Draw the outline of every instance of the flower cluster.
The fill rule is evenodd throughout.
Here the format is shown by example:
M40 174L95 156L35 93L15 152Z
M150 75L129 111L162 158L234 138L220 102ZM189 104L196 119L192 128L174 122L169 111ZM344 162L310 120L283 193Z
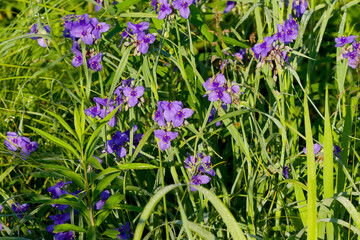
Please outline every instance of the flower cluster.
M95 205L95 209L97 210L101 210L104 205L106 201L110 196L110 194L109 190L104 190L100 195L100 199Z
M21 205L17 202L11 205L12 210L15 212L15 213L19 219L21 219L23 215L23 213L27 211L29 206L30 205L26 203Z
M336 156L341 159L340 155L341 149L339 146L335 145L333 145L333 155ZM316 143L314 144L313 145L314 155L318 154L321 151L322 147L320 144ZM305 146L303 149L303 152L306 156L307 152L307 148Z
M79 46L79 43L82 42L88 46L94 44L95 41L101 38L101 34L109 30L109 26L106 22L101 22L96 18L89 18L88 13L80 16L75 16L69 15L64 18L64 27L65 29L63 33L64 37L69 38L73 40L73 45L71 50L75 55L72 61L72 65L75 67L78 67L83 64L84 61L82 52ZM97 53L92 50L86 49L86 53L85 56L88 57L87 62L88 67L94 71L101 71L102 67L101 63L102 53Z
M227 1L227 4L224 10L224 13L227 13L231 11L235 6L237 2L233 1Z
M44 26L43 27L43 23L42 26L39 30L38 24L36 23L32 25L30 29L30 33L27 34L43 34L50 33L50 28L48 25ZM39 46L43 47L47 47L49 44L48 40L43 39L45 38L35 37L30 37L31 39L36 40L38 41Z
M296 15L298 18L302 16L308 7L308 3L307 0L293 0L292 9L295 10ZM289 5L289 0L285 0L285 6L288 7ZM281 8L282 6L282 1L284 0L281 0L280 5Z
M348 59L348 66L356 70L358 66L360 61L360 42L356 42L356 36L352 35L347 37L343 36L334 39L336 43L335 47L343 47L342 53L343 51L342 57ZM352 44L346 48L344 44Z
M130 232L130 226L129 222L127 222L119 228L115 229L115 230L119 231L119 234L117 235L117 239L122 239L126 240L130 239L129 240L133 237L133 233Z
M109 153L115 153L118 157L123 158L127 155L127 150L125 148L129 146L130 138L130 130L126 130L125 132L116 131L112 136L112 139L107 141L106 146L106 151ZM133 127L134 138L133 139L133 147L136 148L141 140L143 136L143 134L135 134L136 130L137 132L137 127L135 124ZM132 152L133 151L129 149L129 151L131 151Z
M169 5L168 0L151 0L151 4L154 8L156 13L158 13L158 20L163 19L168 15L172 14L172 9L170 3ZM180 16L186 19L188 19L188 18L190 14L190 7L193 3L195 1L191 0L176 0L172 1L173 8L178 10L180 14Z
M291 51L291 48L284 45L291 43L292 41L297 39L299 27L298 23L293 19L292 15L289 15L289 20L285 21L283 25L277 24L277 31L274 35L269 37L265 37L263 41L254 45L251 49L253 51L255 58L259 61L256 68L263 67L266 61L270 63L270 68L274 70L274 77L276 80L277 67L282 68L285 62L290 65L288 61L288 56ZM278 40L282 44L276 44ZM274 66L273 61L276 61Z
M69 208L69 205L53 204L52 203L52 207L57 208L60 213L61 214L51 215L49 217L52 221L53 219L53 224L49 225L46 229L49 233L54 233L54 228L56 225L63 224L69 221L70 221L71 216L71 212L72 210L65 212L65 210ZM53 199L57 199L61 197L62 195L67 194L71 194L65 190L62 189L65 185L73 183L71 181L67 182L60 181L53 186L49 187L48 191L51 195ZM71 231L67 232L60 232L55 234L54 238L55 240L68 239L73 239L74 235L75 234ZM79 192L73 192L75 193L70 193L73 195L77 194ZM74 210L74 215L78 213Z
M176 127L180 127L185 123L185 119L189 118L193 115L194 111L189 108L183 108L183 103L180 101L158 101L158 108L155 112L153 116L154 121L156 121L159 126L168 128L165 130L161 129L161 130L154 130L155 137L159 139L159 146L162 151L170 147L172 141L178 136L178 132L170 132L171 126Z
M8 149L11 151L15 152L19 150L21 153L22 157L25 161L26 157L30 156L30 153L36 150L39 144L35 141L30 141L30 139L26 137L20 136L15 132L7 132L7 136L4 142Z
M226 104L230 104L232 103L232 99L238 98L238 94L240 90L240 87L233 82L230 84L226 83L226 80L224 75L220 73L220 74L208 79L204 84L203 82L203 87L207 90L206 94L202 97L208 96L208 100L212 102L214 102L220 100L224 103Z
M188 157L186 159L184 163L186 168L190 171L191 175L191 179L189 183L190 184L190 188L191 192L197 190L191 185L195 185L199 186L202 184L207 184L211 179L212 178L208 176L215 176L215 172L212 167L211 164L211 158L210 156L206 156L202 153L198 153L197 156L191 156L187 153Z
M140 55L140 53L145 54L147 53L149 48L149 44L152 44L155 40L155 35L154 35L150 33L146 34L145 32L149 27L149 23L147 22L141 22L137 24L135 24L129 21L127 24L127 26L126 30L122 32L121 37L122 35L122 40L120 45L122 44L123 40L130 40L123 44L127 46L134 44L135 46L135 55Z

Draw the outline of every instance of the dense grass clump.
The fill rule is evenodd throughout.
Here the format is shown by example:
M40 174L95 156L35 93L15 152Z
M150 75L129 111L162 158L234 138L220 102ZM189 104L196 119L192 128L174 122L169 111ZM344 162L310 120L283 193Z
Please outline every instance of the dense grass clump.
M360 35L359 0L344 1L296 0L253 1L177 0L88 0L84 1L31 0L0 2L0 118L0 207L0 239L293 239L355 239L360 237L359 181L360 139L359 89Z

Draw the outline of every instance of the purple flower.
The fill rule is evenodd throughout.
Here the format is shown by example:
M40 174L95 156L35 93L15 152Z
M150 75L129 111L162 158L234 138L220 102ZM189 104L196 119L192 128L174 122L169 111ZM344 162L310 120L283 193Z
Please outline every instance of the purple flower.
M197 174L198 175L193 175L191 179L189 185L190 183L190 190L192 191L196 191L196 190L192 185L200 186L202 184L208 184L206 183L210 182L211 178L209 176L205 175Z
M79 25L75 28L69 31L75 37L81 39L84 43L88 45L92 45L94 41L93 34L92 36L92 31L93 27L89 24L84 26L83 25Z
M160 101L159 103L161 107L164 111L164 115L165 119L167 122L171 122L172 121L174 116L177 112L181 110L183 105L181 101L169 101L171 102L165 101Z
M53 199L57 199L58 198L62 195L65 194L69 194L68 192L62 189L65 185L70 184L73 182L71 181L63 183L63 181L61 181L55 184L55 185L48 188L48 193L49 191Z
M0 205L0 214L2 211L3 207L4 206ZM2 229L2 224L0 222L0 232Z
M288 166L284 166L283 169L283 176L287 179L289 179L289 167Z
M55 240L72 240L74 239L74 235L72 231L68 231L70 232L64 232L56 233L54 237Z
M279 40L284 43L287 44L291 42L293 41L291 40L296 40L298 34L298 30L299 28L297 22L293 19L292 15L289 15L289 19L285 22L282 35L280 39Z
M178 132L174 132L168 131L167 132L163 130L156 130L154 131L155 137L159 139L159 146L162 151L163 151L168 148L169 148L171 144L171 140L173 140L178 136Z
M200 161L199 162L199 157L197 156L193 157L195 156L189 155L189 153L187 153L188 157L186 158L184 162L185 168L186 168L191 171L192 171L196 168Z
M157 122L159 126L166 126L166 125L163 113L163 109L160 107L158 107L158 108L155 112L153 116L154 121L156 121Z
M97 102L96 105L92 107L85 109L84 111L87 116L91 116L93 119L94 117L99 115L101 111L100 106Z
M347 54L343 54L343 57L348 59L348 65L353 68L356 69L357 65L358 67L359 61L359 55L357 54L357 50L354 50L354 51L346 53Z
M139 47L138 45L139 50L142 54L146 54L148 52L149 44L152 44L155 40L155 36L152 34L146 34L146 36L144 32L139 32L137 36L137 40L139 41Z
M179 127L183 124L184 120L190 117L191 117L194 112L193 110L188 108L184 108L175 113L172 120L174 128L175 127Z
M95 4L95 12L97 12L101 10L102 6L102 0L95 0L97 4Z
M82 65L83 63L83 57L82 53L78 50L74 49L76 50L73 50L73 53L76 55L73 57L72 64L74 67L78 67Z
M236 57L239 61L242 61L243 60L246 53L246 49L240 49L240 51L239 52L232 55L232 56Z
M109 29L109 25L107 23L103 22L99 23L98 19L96 18L92 18L91 17L90 22L93 27L93 29L92 33L96 40L101 38L101 33L107 32ZM99 1L101 0L97 0Z
M211 157L209 156L203 156L203 154L199 154L201 158L201 165L199 167L199 171L203 173L206 173L212 176L215 176L215 172L211 165Z
M355 51L356 49L356 52L359 48L360 44L360 42L357 42L355 39L352 44L352 45Z
M284 34L284 30L283 32L284 27L280 24L276 24L277 26L277 31L273 36L273 37L275 41L278 40L282 39Z
M22 154L25 157L30 155L30 153L36 150L38 146L38 143L36 141L30 142L30 139L26 137L19 137L19 141L18 146L21 148Z
M218 89L218 88L223 86L224 85L226 80L224 75L220 73L214 78L216 79L210 78L204 83L203 84L204 88L209 91Z
M119 228L115 229L115 230L119 231L120 234L117 235L117 239L122 239L127 240L132 238L133 236L133 235L130 231L130 226L129 222L127 222Z
M32 25L30 29L30 33L28 34L36 34L40 33L41 34L50 33L50 29L48 25L47 25L42 28L46 31L40 30L39 29L37 23L36 23ZM34 37L29 37L32 39L37 39L38 44L42 47L46 47L48 44L48 40L46 40L46 43L44 38Z
M208 120L208 122L212 122L214 119L216 111L216 109L214 106L211 110ZM221 125L221 121L218 121L216 124L217 127Z
M250 49L254 52L255 56L259 56L260 55L264 57L266 57L268 53L269 53L272 48L272 45L274 41L273 37L265 37L263 42L254 45L254 47Z
M13 210L18 217L20 219L21 219L23 215L21 214L27 211L29 206L29 204L25 204L27 203L20 205L17 201L16 203L11 205L12 210Z
M227 1L227 5L225 9L224 10L224 14L230 12L232 8L234 8L236 4L236 2L232 1Z
M54 224L57 225L62 224L70 220L70 212L68 213L61 214L55 215L50 215L49 218L54 221Z
M190 14L190 10L189 8L190 6L193 2L193 0L176 0L172 2L174 8L179 10L180 15L184 18L187 20Z
M142 22L138 24L135 24L129 21L127 24L128 28L131 29L133 34L140 33L138 32L143 32L143 31L148 29L149 27L149 23L147 22Z
M340 151L341 153L341 148L339 146L335 145L333 145L333 155L334 155L340 158L341 160Z
M90 58L87 62L88 66L94 71L100 71L102 70L102 66L100 62L101 62L102 55L101 51L100 53Z
M151 6L154 7L155 13L158 14L157 8L158 6L158 0L151 0Z
M128 141L128 137L126 133L122 133L118 131L116 133L112 135L112 139L106 142L106 149L108 153L114 153L121 158L123 158L126 156L127 152L124 146L127 141Z
M168 0L159 0L160 6L159 5L159 10L158 19L160 20L165 18L166 16L171 14L172 12L171 6L172 5L168 4Z
M321 145L320 145L316 143L313 145L314 153L315 156L321 149ZM304 154L307 154L307 149L305 146L303 149Z
M231 104L231 97L229 93L227 93L225 88L223 87L221 87L211 92L208 97L208 100L212 102L220 100L225 103L230 104Z
M19 139L18 134L15 132L7 132L7 136L5 140L4 139L4 143L10 151L17 151L18 147Z
M101 194L100 196L100 200L95 204L95 209L97 210L101 210L106 201L110 196L110 192L108 190L104 190Z
M297 16L297 17L301 17L308 7L308 5L307 0L300 0L298 1L294 0L293 3L293 9L295 9ZM296 3L299 2L299 4Z
M131 107L134 107L138 102L138 98L140 98L144 93L144 88L143 86L139 86L134 89L133 89L130 87L125 87L123 90L123 94L128 98L128 102Z

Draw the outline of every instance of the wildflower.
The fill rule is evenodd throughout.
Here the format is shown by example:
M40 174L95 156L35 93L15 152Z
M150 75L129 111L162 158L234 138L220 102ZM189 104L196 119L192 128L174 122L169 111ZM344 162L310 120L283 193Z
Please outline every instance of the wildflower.
M137 34L137 39L140 43L139 46L139 50L142 54L146 54L148 52L149 44L152 44L155 40L155 36L153 34L149 34L151 33L145 35L144 31Z
M149 23L147 22L141 22L137 24L135 24L129 21L127 24L128 28L131 29L133 34L140 33L138 32L143 32L143 31L148 29L149 27Z
M205 175L197 174L198 175L193 175L191 179L189 185L190 183L190 190L192 191L196 191L196 190L192 185L200 186L202 184L208 184L206 183L210 182L211 178L209 176Z
M94 1L98 4L95 4L95 12L97 12L101 10L102 6L102 0L96 0Z
M186 158L184 162L185 168L186 168L191 171L192 171L197 168L198 162L199 164L199 160L198 156L195 156L195 157L191 155L191 157L188 152L187 155L189 156Z
M232 55L233 56L240 61L241 61L243 60L246 53L246 49L240 49L240 51Z
M348 53L344 54L343 53L343 57L348 59L348 66L352 67L352 68L356 69L357 65L358 67L359 61L359 56L357 52L357 50L353 50L355 51L349 51Z
M0 205L0 214L2 211L3 207L4 206ZM0 222L0 232L2 229L2 224Z
M103 119L115 109L115 105L114 107L115 101L112 99L108 100L108 98L100 99L102 98L94 97L93 100L102 107L99 112L98 115L101 119ZM117 121L116 118L116 114L109 120L108 124L110 127L114 127L115 126ZM92 111L99 111L97 107L96 109L92 109L94 110ZM109 100L109 104L108 102ZM87 108L86 110L88 110ZM94 112L96 113L98 112Z
M163 110L159 105L158 103L158 108L155 112L153 116L154 121L156 121L157 122L159 126L166 126L165 119L164 120Z
M287 179L289 179L289 167L288 166L284 166L283 169L283 176Z
M127 222L119 228L115 229L115 230L119 231L120 234L117 235L117 239L122 239L127 240L132 238L133 236L133 235L130 231L130 226L129 222Z
M151 6L154 7L155 13L158 14L157 5L158 7L158 0L151 0Z
M165 101L160 101L159 103L161 107L164 111L164 117L167 122L171 122L172 121L174 116L178 111L182 109L183 103L180 101L169 101L171 102Z
M175 139L178 135L178 133L176 132L167 131L167 132L163 130L156 130L154 131L155 137L159 139L159 146L162 151L170 147L171 143L171 141Z
M122 133L118 131L114 134L113 133L112 139L106 142L106 149L108 153L114 153L121 158L123 158L126 156L127 152L124 146L127 141L128 137L127 137L126 133Z
M320 153L321 147L322 146L316 143L313 145L314 153L315 156L319 151ZM307 154L307 149L305 146L303 149L304 154Z
M284 43L287 44L297 39L298 31L298 26L297 22L293 19L292 15L289 15L289 19L285 22L282 35L280 39L279 40Z
M224 14L230 12L232 8L234 8L236 4L236 2L232 1L227 1L227 5L225 9L224 10Z
M226 80L224 75L220 73L215 78L215 79L210 78L202 85L206 88L205 89L209 91L218 89L218 88L223 86L224 85Z
M172 2L174 8L179 10L180 16L186 19L188 19L188 18L190 14L190 10L189 8L190 6L193 2L193 0L176 0Z
M43 27L44 30L38 28L38 27L37 23L36 23L32 25L30 29L30 33L28 34L36 34L40 33L41 34L50 33L50 27L48 25L44 26ZM44 41L46 40L44 38L34 37L29 37L32 39L37 39L38 44L42 47L46 47L48 44L48 40Z
M307 0L293 0L293 9L296 11L297 17L301 17L304 13L308 7L308 5Z
M10 151L17 151L18 147L19 138L17 133L15 132L7 132L7 136L4 142L4 143Z
M71 35L77 38L82 40L85 44L90 45L92 45L94 41L94 36L93 38L92 32L93 28L91 24L81 25L83 24L77 24L79 25L75 25L75 27L70 30Z
M61 214L55 215L50 215L49 218L54 221L54 224L57 225L62 224L70 220L70 212L68 213Z
M231 104L231 97L229 93L227 93L225 87L220 87L210 93L208 97L208 100L212 102L220 100L225 103L230 104Z
M68 231L70 232L60 232L55 234L54 239L57 240L72 240L74 239L74 235L72 231Z
M333 145L333 155L334 155L341 159L340 152L341 152L341 148L339 146L335 145Z
M92 18L91 17L90 22L93 27L92 33L96 40L101 38L101 33L107 32L109 29L109 25L107 23L103 22L99 23L98 19L96 18Z
M20 140L18 145L21 149L21 156L22 154L24 161L27 156L30 156L30 153L36 150L38 146L38 143L35 141L30 142L30 139L26 137L20 137Z
M159 0L160 6L159 5L159 10L158 19L160 20L165 18L166 16L171 14L172 12L172 10L170 4L168 4L168 0Z
M201 153L199 153L199 155L201 159L201 165L199 167L199 171L203 173L206 173L212 176L215 176L215 172L213 168L211 166L211 157L209 156L205 156Z
M144 88L143 86L139 86L134 89L133 89L130 87L125 87L123 90L123 94L128 98L128 102L131 107L134 107L138 102L138 98L140 98L144 93Z
M100 106L97 102L96 105L92 107L88 108L84 110L86 115L89 116L91 116L93 119L94 117L99 115L101 111Z
M347 43L352 43L356 38L356 36L352 35L347 37L343 36L339 37L340 38L335 38L335 42L338 43L334 46L337 47L341 47L345 45Z
M269 53L272 48L272 43L274 42L274 38L272 37L265 37L263 42L255 44L253 48L251 48L255 55L257 56L262 55L260 56L266 57L268 53Z
M103 53L100 53L90 58L87 62L88 66L94 71L100 71L102 70L102 66L100 62L101 62L102 54Z
M104 190L101 194L100 196L100 200L95 204L95 209L97 210L101 210L106 201L110 196L110 192L108 190Z
M11 205L12 210L13 210L18 217L20 219L21 219L23 215L22 214L28 210L29 204L25 204L27 203L20 205L17 201L16 203Z
M173 116L172 122L174 127L179 127L183 124L184 120L190 117L191 117L194 112L193 110L188 108L185 108L180 110L175 114Z

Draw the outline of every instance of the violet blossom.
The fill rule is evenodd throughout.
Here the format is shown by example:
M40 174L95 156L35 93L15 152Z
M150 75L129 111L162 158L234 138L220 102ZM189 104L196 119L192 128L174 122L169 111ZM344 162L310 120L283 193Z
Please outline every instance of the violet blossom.
M134 89L130 88L132 87L127 87L123 88L123 94L128 98L128 102L131 107L133 107L138 103L138 99L144 94L144 88L143 86L139 86Z
M101 210L106 201L110 196L110 194L109 190L104 190L100 195L100 199L95 205L95 209L97 210Z
M178 135L178 132L174 132L161 130L156 130L154 131L155 137L159 139L158 144L159 144L159 148L163 151L167 149L171 146L171 141L175 139Z
M190 14L190 10L189 8L190 6L193 2L193 0L176 0L172 2L174 8L179 10L180 16L186 19L188 19L188 18Z
M230 12L232 8L234 8L236 4L236 2L232 1L227 1L227 6L225 8L223 13L225 14L226 13Z
M171 14L172 13L172 9L170 4L168 4L168 0L159 0L160 5L159 8L158 19L160 20L165 18L166 16Z
M117 234L117 239L121 239L126 240L131 239L133 237L133 233L130 232L130 226L129 222L127 222L123 225L121 225L121 227L114 230L120 231L119 232L118 236Z
M36 23L32 25L30 29L30 33L27 34L43 34L50 33L50 29L49 25L43 26L43 23L42 25L44 30L40 29L39 28L37 23ZM44 38L36 37L31 37L29 38L36 40L36 38L39 45L39 46L43 47L47 47L49 44L47 39L46 42Z

